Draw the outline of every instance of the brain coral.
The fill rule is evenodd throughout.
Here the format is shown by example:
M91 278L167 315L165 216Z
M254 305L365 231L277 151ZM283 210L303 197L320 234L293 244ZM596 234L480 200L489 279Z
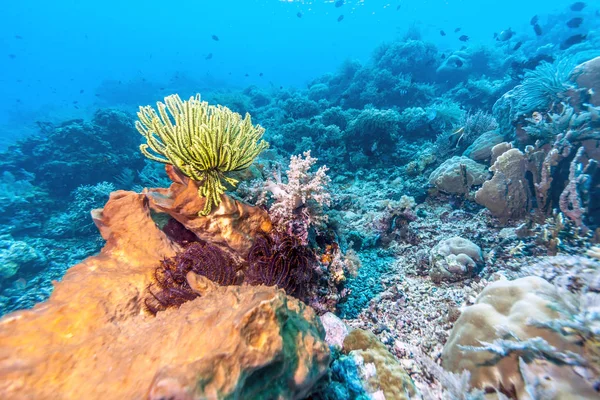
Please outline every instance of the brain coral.
M443 163L435 170L431 174L429 178L429 183L433 185L439 190L446 193L455 194L464 194L468 192L470 187L483 184L487 176L486 167L478 163L467 157L462 157L456 156L447 160Z
M492 160L496 159L490 169L494 174L492 178L484 183L482 187L478 190L475 196L476 202L486 207L491 213L502 221L506 221L507 219L523 217L529 210L531 203L531 195L525 175L527 170L527 161L523 153L519 150L513 148L505 143L502 143L495 146L492 150Z
M478 347L502 338L503 332L510 332L522 340L540 337L561 352L569 351L580 352L580 348L561 335L548 329L539 328L529 324L530 319L544 322L557 318L559 313L552 308L551 294L557 295L555 287L540 277L526 277L512 281L500 281L490 284L479 296L475 304L466 308L456 322L442 353L442 364L445 369L458 373L467 370L471 373L471 385L490 391L499 390L513 398L529 399L522 375L526 373L519 366L519 356L513 353L499 359L493 353L466 350L460 346L473 346ZM544 379L543 385L554 393L554 399L576 399L591 398L586 383L567 366L560 366L545 360L529 360L528 370L537 370L536 374Z
M474 276L484 265L483 254L481 248L469 240L459 237L454 237L449 239L443 240L433 247L430 254L430 270L429 274L434 282L447 281L457 281Z

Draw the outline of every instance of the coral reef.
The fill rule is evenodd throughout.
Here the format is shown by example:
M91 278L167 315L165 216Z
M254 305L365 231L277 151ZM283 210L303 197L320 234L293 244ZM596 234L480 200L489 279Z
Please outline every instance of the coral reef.
M0 314L27 308L0 320L2 361L0 390L5 398L103 398L309 398L315 400L425 398L464 399L597 398L599 383L598 318L600 215L600 79L599 36L592 31L580 44L565 46L568 11L539 15L543 36L518 31L510 41L495 40L493 46L475 45L476 39L441 47L424 39L415 24L404 37L379 46L367 62L345 61L337 71L319 76L302 88L287 88L271 81L238 90L181 76L164 85L139 79L104 83L97 92L100 101L127 107L155 97L162 91L188 93L202 89L204 101L169 96L155 108L141 107L138 122L121 110L101 109L91 119L39 124L40 133L23 139L2 154L0 184ZM588 3L583 30L596 12Z

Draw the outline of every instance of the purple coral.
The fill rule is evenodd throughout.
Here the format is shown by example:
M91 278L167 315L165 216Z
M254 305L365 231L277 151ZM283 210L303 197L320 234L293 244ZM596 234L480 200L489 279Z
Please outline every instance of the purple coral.
M183 251L172 258L163 260L154 272L155 283L148 288L149 296L145 301L146 308L150 313L155 314L168 308L181 306L185 302L192 300L199 296L190 286L187 280L187 274L191 272L203 276L220 285L231 285L237 283L237 265L228 255L213 245L195 242L188 245Z
M315 274L315 269L317 262L315 255L310 249L302 244L297 237L280 232L274 232L270 235L262 235L257 237L248 255L248 265L245 282L254 285L262 284L271 286L275 285L283 289L289 294L304 300L308 293Z

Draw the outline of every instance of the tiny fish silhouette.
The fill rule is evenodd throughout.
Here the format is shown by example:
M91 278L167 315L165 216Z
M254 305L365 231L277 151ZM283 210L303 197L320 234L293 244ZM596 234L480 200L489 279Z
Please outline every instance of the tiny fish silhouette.
M440 35L442 36L446 36L446 33L442 30L440 30Z
M536 23L533 27L534 28L534 32L535 32L537 36L541 36L543 33L541 28L539 24Z
M563 42L561 43L560 48L562 50L569 48L574 45L582 42L586 39L587 35L583 34L578 34L570 37Z
M214 35L211 36L214 41L218 41L220 40L218 36Z
M79 93L82 94L84 93L84 89L80 89Z
M463 35L459 37L459 39L460 41L465 42L469 40L469 37L467 35Z
M539 19L538 15L536 15L530 20L530 24L533 25L537 24Z
M344 18L344 15L340 15L337 19L337 22L341 22Z
M398 5L396 9L396 11L399 11L401 9L401 5Z
M23 40L23 37L19 35L15 35L15 39L21 40L22 38Z
M517 50L522 46L523 42L520 41L513 47L513 51L516 51Z
M213 58L213 54L211 53L209 53L205 58L205 60L209 60Z
M303 14L300 12L299 12L295 15L299 18L302 18Z
M583 2L574 2L570 7L571 10L574 11L579 11L583 10L586 6L587 5Z
M258 76L263 77L264 74L262 72L258 74L260 75Z
M11 59L15 59L17 56L14 54L10 54L7 56Z
M583 18L579 17L575 17L568 21L566 25L570 28L577 28L582 24L583 20Z
M342 7L345 3L345 1L343 0L339 0L335 2L335 7L337 8Z
M457 33L462 29L459 27L455 29L454 32Z

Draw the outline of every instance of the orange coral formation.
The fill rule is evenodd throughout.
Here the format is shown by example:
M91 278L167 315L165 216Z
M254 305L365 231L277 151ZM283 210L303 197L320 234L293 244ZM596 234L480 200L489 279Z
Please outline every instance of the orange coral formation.
M241 286L219 287L198 275L188 276L190 286L203 296L153 317L143 311L143 296L159 259L173 256L179 248L152 222L147 194L115 192L104 209L93 212L94 218L107 244L99 255L87 259L69 270L48 301L37 305L33 309L13 313L0 320L0 398L7 399L165 399L200 399L224 397L254 398L258 392L273 397L297 398L307 394L313 385L326 371L329 360L329 350L323 339L324 332L315 312L276 288ZM224 225L220 222L212 223L208 216L205 226ZM238 210L249 211L243 206L239 205ZM237 242L236 248L242 248L242 242Z
M206 199L197 195L199 183L188 178L180 173L171 165L167 165L166 170L173 183L168 189L149 189L145 191L151 206L154 210L166 213L177 220L201 239L221 248L235 257L245 257L249 250L256 234L271 231L271 222L266 211L260 208L248 205L222 195L221 202L218 207L214 207L209 216L199 217L198 212L203 209Z

